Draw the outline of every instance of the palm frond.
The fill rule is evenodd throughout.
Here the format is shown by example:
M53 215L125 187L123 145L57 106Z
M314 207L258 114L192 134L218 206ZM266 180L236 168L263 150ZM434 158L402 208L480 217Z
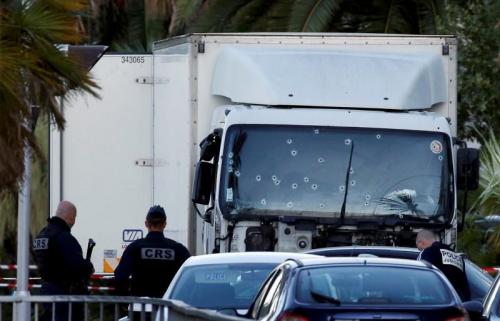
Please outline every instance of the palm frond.
M250 0L216 0L206 5L202 10L197 20L192 25L188 26L189 32L223 32L228 30L226 24L237 11L248 3Z
M414 12L414 3L411 1L391 0L388 8L387 9L386 20L386 24L384 29L384 33L416 33L416 29L412 28L412 24L410 19L412 19L411 12Z
M478 133L483 139L483 144L481 149L480 184L482 191L473 206L476 210L484 215L500 213L500 140L495 136L494 132L490 128L489 138L485 139L479 131Z
M295 32L316 32L327 31L333 15L339 8L341 0L296 0L290 14L288 30Z
M419 34L437 34L437 25L438 13L439 7L435 0L417 0L416 4L417 12L418 24Z
M266 14L272 4L272 2L265 0L252 0L243 6L232 16L228 25L227 32L237 32L260 31L267 31L262 29L256 29L256 20L260 17Z
M171 22L169 28L169 35L177 35L185 31L187 25L191 24L198 16L200 10L204 1L205 0L176 0L173 9L173 14L171 18Z
M81 1L75 1L69 4L61 0L34 0L27 2L12 1L0 3L0 72L2 76L0 80L0 191L5 189L16 190L21 179L23 171L23 151L26 143L34 149L39 157L41 150L30 128L25 126L31 120L31 106L39 106L42 114L48 114L61 127L65 124L54 97L62 94L70 88L74 88L95 94L96 85L88 76L87 71L56 48L56 43L77 43L83 39L76 27L75 10L81 10Z
M294 1L284 0L278 0L271 2L271 5L265 13L259 16L257 16L255 20L251 29L253 31L281 32L288 31L289 27L288 28L289 23L290 13L294 4Z

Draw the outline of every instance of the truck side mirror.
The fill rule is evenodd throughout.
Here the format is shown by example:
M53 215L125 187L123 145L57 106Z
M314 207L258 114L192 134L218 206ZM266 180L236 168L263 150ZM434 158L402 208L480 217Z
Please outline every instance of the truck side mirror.
M479 186L479 169L480 163L479 154L479 150L474 148L459 148L457 154L457 188L460 190L476 190Z
M197 204L208 205L210 201L213 185L215 172L214 168L214 164L204 161L200 161L197 165L196 170L192 193L192 201Z

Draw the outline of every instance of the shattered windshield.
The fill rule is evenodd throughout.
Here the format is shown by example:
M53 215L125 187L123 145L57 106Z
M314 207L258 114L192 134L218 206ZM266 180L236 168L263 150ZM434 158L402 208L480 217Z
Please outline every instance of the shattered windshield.
M219 196L222 212L227 215L249 214L262 215L284 215L309 216L334 218L339 217L347 187L346 217L392 215L432 218L442 221L448 220L453 208L453 182L449 140L446 135L440 133L397 130L327 127L251 125L234 125L229 128L226 134L221 176L222 182ZM348 163L352 152L352 161L349 169Z

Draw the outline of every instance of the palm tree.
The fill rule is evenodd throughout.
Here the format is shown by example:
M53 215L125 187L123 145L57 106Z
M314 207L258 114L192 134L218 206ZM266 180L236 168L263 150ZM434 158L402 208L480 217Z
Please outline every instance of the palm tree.
M360 0L356 1L336 0L277 0L273 1L257 0L177 0L175 26L171 31L175 34L186 32L210 32L267 31L315 32L362 32L427 34L436 32L438 15L444 10L444 0Z
M0 207L0 220L3 224L1 234L8 235L15 223L16 192L20 185L23 172L24 145L28 144L34 151L38 159L44 160L42 149L37 141L32 127L27 125L31 123L33 107L37 107L41 114L60 128L64 127L64 119L58 108L57 96L63 94L70 96L82 91L96 95L96 85L89 77L85 68L76 61L69 58L56 44L73 44L81 42L84 38L80 31L77 16L85 11L85 3L81 1L49 0L29 0L23 1L12 0L0 2L0 153L0 190L4 199ZM33 185L44 182L43 168L35 166L34 171L43 172L39 176L41 180Z
M145 1L123 0L90 0L91 13L84 20L83 24L89 36L90 43L108 45L112 51L129 52L150 52L153 41L166 38L174 15L175 0L149 0Z
M483 215L500 214L500 142L491 128L487 140L479 131L478 134L484 142L481 149L480 182L481 192L473 206L473 208ZM497 226L488 237L488 243L495 248L500 250L500 226Z

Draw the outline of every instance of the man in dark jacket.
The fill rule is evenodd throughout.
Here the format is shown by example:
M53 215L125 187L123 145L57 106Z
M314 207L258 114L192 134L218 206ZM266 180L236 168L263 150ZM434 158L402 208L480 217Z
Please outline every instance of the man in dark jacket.
M88 293L85 284L94 270L92 263L83 257L82 248L76 239L71 233L71 228L75 224L76 216L76 207L70 202L66 201L62 201L57 208L55 216L48 219L48 224L38 235L33 241L33 248L42 281L41 293L45 295L79 295ZM55 321L68 320L68 304L56 304ZM52 320L52 304L46 304L43 318L45 320ZM82 316L78 306L73 305L73 316L72 320L79 320Z
M158 297L162 297L175 274L186 259L190 257L190 253L183 245L165 237L163 233L166 226L166 214L162 207L157 205L150 208L146 218L145 224L148 230L148 234L145 238L137 240L128 245L124 252L119 264L114 273L117 293L123 295Z
M465 271L465 263L463 257L453 251L446 245L438 241L435 234L431 231L427 230L422 230L417 234L416 243L417 248L422 251L417 260L424 260L432 264L442 271L453 286L463 301L467 301L470 300L470 291Z

